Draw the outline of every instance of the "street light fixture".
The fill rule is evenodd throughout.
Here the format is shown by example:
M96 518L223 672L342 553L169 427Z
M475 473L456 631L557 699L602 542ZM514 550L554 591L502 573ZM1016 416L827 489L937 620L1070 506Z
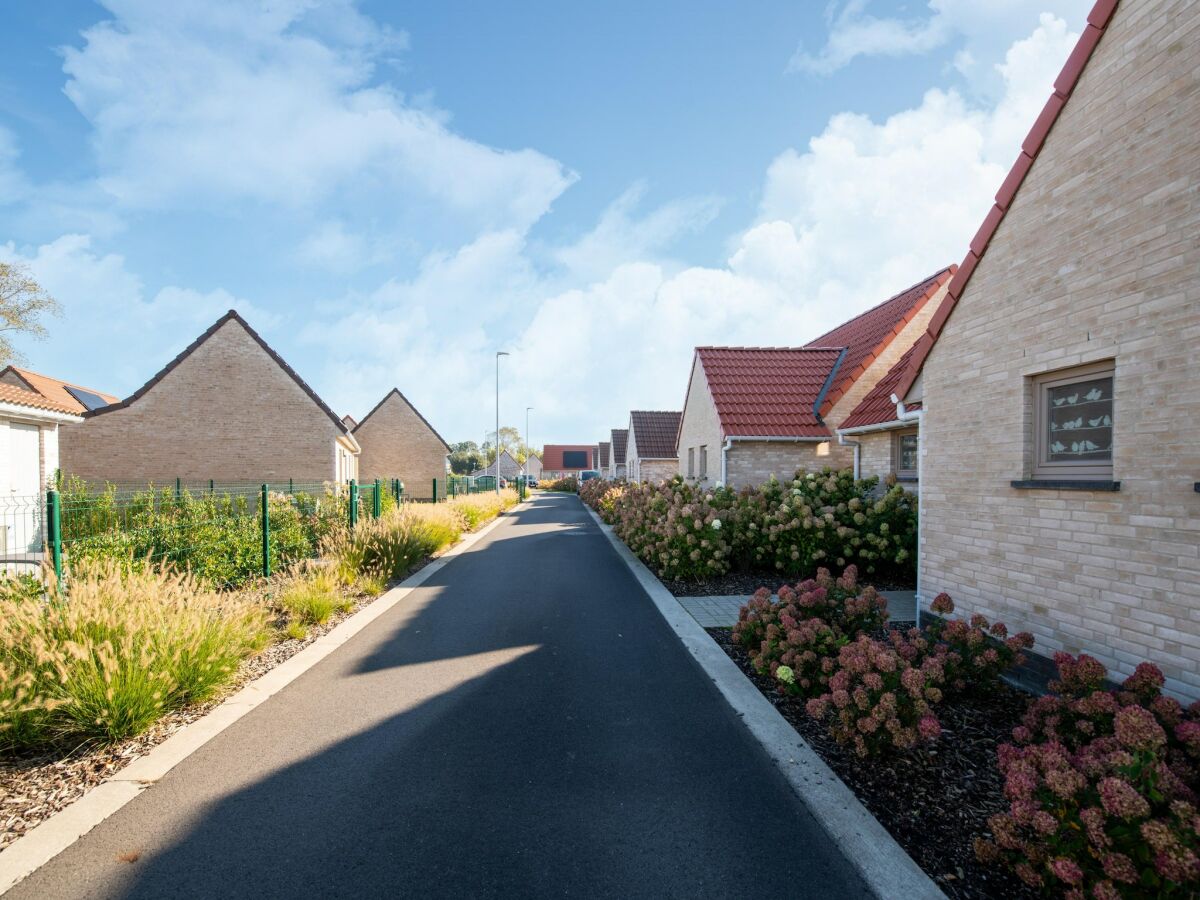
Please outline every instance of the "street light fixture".
M529 414L533 407L526 407L525 451L525 456L522 465L522 472L526 488L528 488L528 457L531 452L531 448L529 442Z
M499 495L500 491L499 483L500 479L500 452L499 429L499 367L500 357L511 355L506 351L496 351L496 397L495 418L496 428L495 432L496 450L496 464L495 487L496 494Z

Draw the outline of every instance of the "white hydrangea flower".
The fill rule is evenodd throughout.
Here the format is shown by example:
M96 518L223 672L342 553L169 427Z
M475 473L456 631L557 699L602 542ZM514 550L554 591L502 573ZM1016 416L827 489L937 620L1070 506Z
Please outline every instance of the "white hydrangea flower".
M777 679L782 682L790 685L795 683L795 677L793 669L788 666L782 665L777 668L775 675Z
M722 523L720 519L714 519L712 523L713 530L718 530L722 527Z

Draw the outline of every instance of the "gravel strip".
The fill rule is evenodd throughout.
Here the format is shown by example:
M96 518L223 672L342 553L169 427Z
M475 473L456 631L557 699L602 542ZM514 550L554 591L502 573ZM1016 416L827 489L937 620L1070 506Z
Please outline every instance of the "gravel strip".
M936 746L890 757L862 759L835 742L821 725L806 714L802 700L780 695L772 681L755 673L745 653L733 643L731 628L708 628L708 632L793 727L851 789L856 796L947 895L954 898L1001 898L1021 900L1038 896L1006 870L981 865L974 857L973 839L988 833L986 818L1007 808L996 763L996 747L1009 740L1029 701L1029 696L1002 683L989 687L987 693L961 702L944 704L937 709L943 733Z

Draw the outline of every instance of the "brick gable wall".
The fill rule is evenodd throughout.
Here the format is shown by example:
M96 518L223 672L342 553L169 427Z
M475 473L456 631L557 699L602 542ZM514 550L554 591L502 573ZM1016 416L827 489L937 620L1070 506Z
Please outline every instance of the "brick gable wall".
M439 480L438 496L444 496L447 450L441 440L402 397L393 392L374 413L365 419L353 433L362 448L359 460L360 478L364 481L399 477L404 483L406 496L428 500L432 495L434 478Z
M922 378L925 406L922 589L927 598L945 589L964 611L978 611L1035 633L1040 653L1086 651L1099 657L1119 678L1145 658L1162 666L1175 693L1200 698L1200 492L1200 401L1194 375L1200 368L1200 296L1196 236L1200 231L1200 89L1194 62L1200 54L1200 11L1191 0L1122 2L926 362ZM1122 482L1119 493L1014 489L1009 482L1030 475L1033 422L1029 378L1040 373L1110 358L1115 361L1114 478Z

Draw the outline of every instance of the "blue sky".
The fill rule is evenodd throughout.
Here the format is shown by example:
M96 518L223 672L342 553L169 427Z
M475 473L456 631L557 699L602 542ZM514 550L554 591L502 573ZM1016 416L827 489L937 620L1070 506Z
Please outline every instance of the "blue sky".
M479 439L492 419L493 351L505 348L503 418L515 423L532 404L534 442L597 440L635 408L679 408L694 344L798 344L960 257L1082 25L1089 4L1080 0L934 0L924 3L491 3L281 2L271 3L62 2L12 5L0 36L0 258L25 262L65 306L46 343L21 343L32 368L122 395L135 389L230 306L237 307L336 409L360 415L396 385L451 439Z

